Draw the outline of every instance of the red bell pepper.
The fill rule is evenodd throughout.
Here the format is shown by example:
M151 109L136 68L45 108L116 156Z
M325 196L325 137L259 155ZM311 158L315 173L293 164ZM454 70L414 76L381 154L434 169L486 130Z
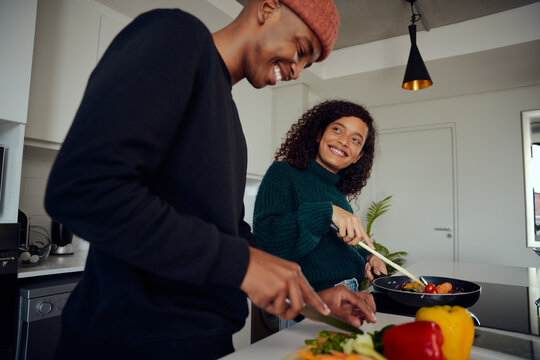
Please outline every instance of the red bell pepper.
M416 321L394 326L386 331L383 336L382 341L384 348L383 355L390 360L444 360L441 348L444 340L441 329L435 322L429 321Z

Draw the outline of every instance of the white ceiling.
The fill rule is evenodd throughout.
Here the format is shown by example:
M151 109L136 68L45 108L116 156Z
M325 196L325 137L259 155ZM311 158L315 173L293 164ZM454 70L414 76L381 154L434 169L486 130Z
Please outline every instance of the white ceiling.
M338 49L408 34L408 26L411 21L411 7L409 2L405 0L334 0L340 16L341 22L339 35L334 49ZM420 13L423 18L417 25L418 30L426 30L498 13L536 2L540 0L417 0L414 5L416 13ZM235 0L244 5L247 0Z
M410 20L410 4L404 0L335 0L341 19L342 24L335 50L325 62L316 64L302 75L298 81L308 84L311 91L323 98L342 98L372 106L470 94L540 84L540 0L417 0L418 10L424 14L429 30L424 32L422 24L418 23L418 46L435 85L430 88L414 92L400 89L410 46L407 30ZM109 7L132 18L145 11L160 7L177 7L196 15L214 32L224 26L241 10L243 0L96 0ZM288 82L277 86L287 86L295 82Z

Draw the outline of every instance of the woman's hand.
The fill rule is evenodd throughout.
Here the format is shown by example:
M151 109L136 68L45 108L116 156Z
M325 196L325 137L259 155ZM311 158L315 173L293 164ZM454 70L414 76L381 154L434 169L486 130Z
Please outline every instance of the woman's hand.
M357 216L337 206L332 205L333 209L332 220L339 230L337 234L338 237L348 244L355 246L363 239L366 244L371 248L374 249L374 245L369 237L362 224L361 219Z
M372 295L368 293L358 292L353 292L343 285L339 285L318 292L319 296L324 300L331 310L331 314L336 316L348 322L354 326L359 327L364 320L373 324L376 320L375 315L376 307Z
M378 257L372 254L366 258L367 261L365 265L365 275L370 281L374 280L376 276L380 276L382 274L386 275L387 274L387 270L385 265L383 261Z

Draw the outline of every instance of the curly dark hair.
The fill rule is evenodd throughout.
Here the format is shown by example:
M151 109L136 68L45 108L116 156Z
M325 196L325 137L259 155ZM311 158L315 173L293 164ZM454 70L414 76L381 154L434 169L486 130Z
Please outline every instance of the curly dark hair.
M297 123L293 124L280 148L275 154L275 161L284 161L297 168L302 170L308 167L310 159L315 159L318 152L319 144L318 140L329 124L340 118L354 116L364 121L368 127L368 135L362 150L364 154L358 162L339 171L341 178L337 185L338 189L346 196L350 198L355 198L366 184L371 172L374 156L376 132L373 119L368 111L362 106L351 102L340 100L329 100L316 105L303 114Z

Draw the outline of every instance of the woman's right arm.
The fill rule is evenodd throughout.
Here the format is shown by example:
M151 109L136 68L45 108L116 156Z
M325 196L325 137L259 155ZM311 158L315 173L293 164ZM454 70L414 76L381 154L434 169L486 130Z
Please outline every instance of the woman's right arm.
M363 239L366 244L374 250L374 246L365 229L360 218L352 213L332 204L332 222L336 225L339 230L337 234L338 237L348 244L354 246L358 244Z

